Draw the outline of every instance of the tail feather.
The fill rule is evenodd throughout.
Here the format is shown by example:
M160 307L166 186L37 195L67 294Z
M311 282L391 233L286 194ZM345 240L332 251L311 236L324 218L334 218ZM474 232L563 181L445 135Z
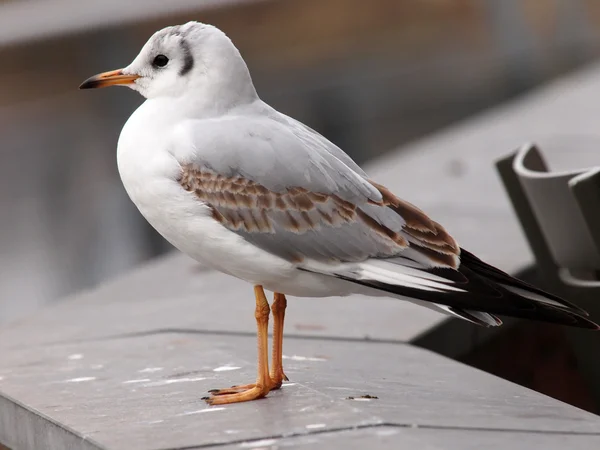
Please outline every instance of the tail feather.
M579 307L559 297L544 291L523 281L511 276L504 272L484 262L468 251L461 249L461 265L464 264L476 273L491 280L496 282L506 289L518 295L559 307L578 312L580 315L589 316L587 312Z
M502 325L502 321L496 316L485 312L470 310L464 310L430 302L423 301L413 298L407 300L416 305L427 308L439 313L457 318L478 325L486 327L494 327Z
M478 325L486 327L494 327L502 325L502 321L495 315L479 311L467 310L463 310L443 305L436 305L448 314Z
M519 280L482 261L470 253L461 249L459 269L444 267L425 267L422 263L400 257L389 259L374 259L352 264L343 264L325 272L323 268L316 270L307 268L302 269L326 274L397 296L428 302L447 313L483 326L497 326L502 323L495 315L503 315L596 330L600 329L598 325L586 318L589 314L580 308L558 297Z

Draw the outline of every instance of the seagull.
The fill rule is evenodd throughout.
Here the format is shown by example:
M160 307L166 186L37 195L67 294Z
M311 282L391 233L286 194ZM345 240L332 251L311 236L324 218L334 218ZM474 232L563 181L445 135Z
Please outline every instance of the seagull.
M465 249L439 224L420 209L373 180L340 148L304 124L275 110L259 98L243 57L225 33L213 26L194 21L156 31L129 66L90 77L80 85L81 90L121 84L139 92L146 100L126 121L117 144L118 171L129 197L149 223L174 247L205 265L253 284L258 344L258 375L255 383L214 390L205 399L211 406L261 399L287 381L282 362L283 332L287 295L299 297L346 296L352 294L403 299L482 326L493 327L503 324L497 314L597 330L598 326L587 318L588 313L573 304L517 279L483 261ZM272 370L268 368L268 322L271 311L273 316ZM264 289L275 293L271 307L268 302Z

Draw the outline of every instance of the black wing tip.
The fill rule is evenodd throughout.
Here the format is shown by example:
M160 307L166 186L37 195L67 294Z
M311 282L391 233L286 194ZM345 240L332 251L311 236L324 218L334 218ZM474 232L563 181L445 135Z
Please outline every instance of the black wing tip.
M375 279L358 279L340 274L334 274L337 278L402 297L408 297L445 305L453 309L462 311L469 310L484 312L493 316L498 315L525 319L562 325L598 331L600 326L588 319L577 311L563 307L555 306L528 298L508 291L491 279L466 267L460 267L466 283L462 287L460 283L454 285L465 289L461 292L434 292L400 284L391 284ZM470 316L467 320L478 324L479 319ZM443 277L441 270L433 270L432 272ZM453 268L445 270L456 272Z
M576 313L555 308L549 307L555 312L547 315L545 314L540 315L540 320L568 326L591 330L592 331L600 331L600 326L591 320Z
M497 327L503 325L503 323L501 319L493 314L486 313L494 322L493 324L485 321L471 313L470 311L451 307L448 309L453 313L472 323L486 328L490 328ZM481 312L480 310L476 312Z
M485 262L470 252L461 247L461 252L460 257L461 261L466 267L480 276L495 283L500 283L513 284L513 286L547 298L561 304L563 308L555 307L558 309L570 312L583 317L590 317L590 314L582 308L560 297L543 290L508 274L497 268Z
M499 315L579 328L595 331L600 331L599 325L574 311L529 301L531 308L523 308L523 304L514 305L509 302L504 305L465 304L451 294L445 293L443 297L430 298L431 294L426 291L419 292L415 289L397 285L392 285L376 280L357 280L341 276L342 279L400 296L406 296L436 303L446 304L455 310L461 310L470 309L488 313L493 317ZM513 298L516 296L505 290L505 294ZM469 317L470 322L479 322L475 318ZM529 300L517 296L518 300L525 301ZM497 319L500 326L502 320ZM478 323L478 325L486 326L487 325Z
M521 317L524 319L544 323L549 323L553 325L559 325L573 327L593 331L600 331L600 325L582 316L559 309L555 309L554 311L540 313L526 317ZM469 315L469 321L488 328L502 325L502 321L493 314L487 313L497 321L497 325L491 325L481 321ZM514 314L512 317L516 317Z

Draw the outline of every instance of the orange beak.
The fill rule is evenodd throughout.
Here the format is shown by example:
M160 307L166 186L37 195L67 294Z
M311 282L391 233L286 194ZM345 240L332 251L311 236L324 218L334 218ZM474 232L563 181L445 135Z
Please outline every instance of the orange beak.
M119 69L98 74L87 79L79 87L79 89L90 89L106 87L114 85L122 85L126 86L131 84L141 76L133 74L123 74L122 69Z

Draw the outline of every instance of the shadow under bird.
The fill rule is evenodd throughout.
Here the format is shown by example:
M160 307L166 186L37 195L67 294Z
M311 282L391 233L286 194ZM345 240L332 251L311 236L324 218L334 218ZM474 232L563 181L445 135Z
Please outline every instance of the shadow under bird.
M501 326L498 314L597 330L598 326L587 318L588 313L564 300L514 278L463 249L443 227L414 206L371 179L346 153L312 129L270 107L258 97L244 60L230 39L216 27L195 22L156 31L129 66L94 76L82 83L81 89L120 85L131 87L147 99L127 120L118 140L117 157L119 173L127 193L149 223L176 248L205 265L251 283L254 287L258 344L258 375L255 383L212 391L206 399L211 405L261 399L287 379L282 368L282 348L286 295L305 297L343 296L356 293L372 297L383 296L400 298L484 326ZM268 362L268 323L271 310L274 318L272 369ZM262 289L275 292L271 309Z

